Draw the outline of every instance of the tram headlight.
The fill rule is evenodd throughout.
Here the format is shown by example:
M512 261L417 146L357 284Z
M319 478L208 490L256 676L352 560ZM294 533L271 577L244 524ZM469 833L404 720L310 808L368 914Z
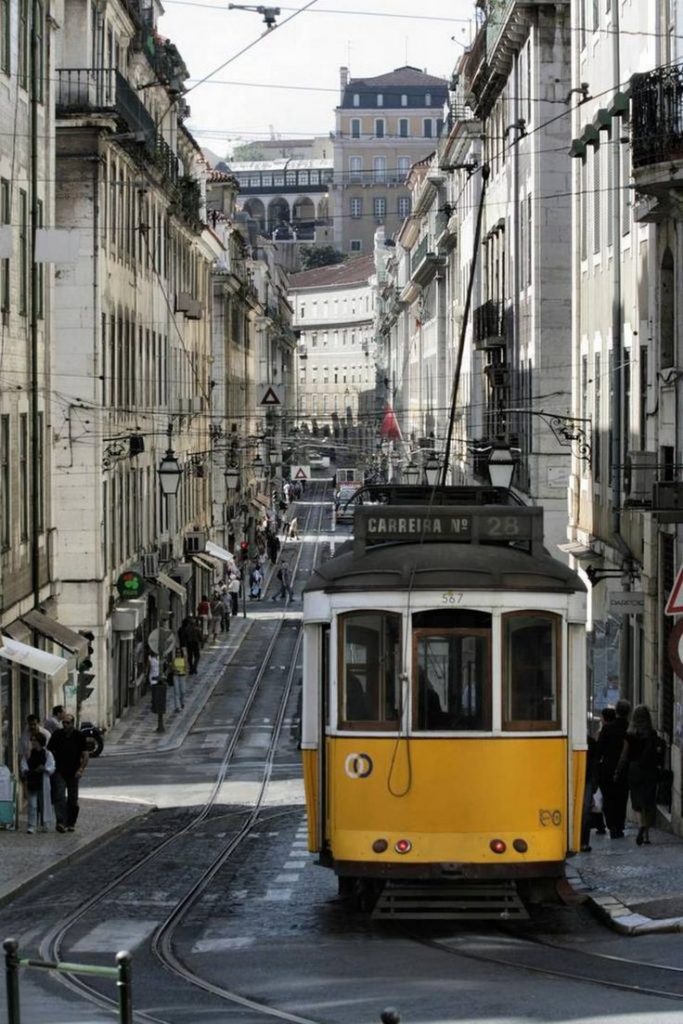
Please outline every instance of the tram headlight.
M528 844L524 839L518 838L513 841L513 847L516 852L521 853L526 853L528 849Z
M405 854L409 853L412 849L412 842L407 839L399 839L395 844L394 848L397 853L401 854Z
M497 854L502 854L506 852L506 844L503 840L499 839L492 839L489 844L491 851Z
M388 847L388 843L386 839L377 839L372 843L372 848L375 853L384 853Z

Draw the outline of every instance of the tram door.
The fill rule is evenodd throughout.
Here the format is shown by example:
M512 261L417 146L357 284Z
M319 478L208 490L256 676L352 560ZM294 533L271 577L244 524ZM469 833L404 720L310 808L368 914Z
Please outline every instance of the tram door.
M469 628L419 629L414 632L414 673L413 728L419 731L468 730L484 731L491 729L491 649L490 630Z

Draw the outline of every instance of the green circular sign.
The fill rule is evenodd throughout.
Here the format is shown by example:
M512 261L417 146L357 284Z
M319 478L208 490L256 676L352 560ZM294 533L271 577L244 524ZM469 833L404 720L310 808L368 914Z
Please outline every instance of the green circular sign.
M137 572L130 570L121 574L117 580L116 585L117 590L121 598L136 598L141 596L145 589L146 585L144 578Z

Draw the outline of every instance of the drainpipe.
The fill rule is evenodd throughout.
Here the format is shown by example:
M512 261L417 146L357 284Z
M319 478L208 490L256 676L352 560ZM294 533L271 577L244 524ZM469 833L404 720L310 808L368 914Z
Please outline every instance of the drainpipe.
M37 0L33 0L31 8L30 61L30 182L31 198L30 221L30 319L29 328L30 350L30 376L31 498L31 579L33 603L36 609L40 604L40 498L43 482L40 478L40 455L42 439L39 435L39 388L38 383L39 367L38 312L39 271L36 259L36 237L39 223L38 174L38 111L40 79L40 61L38 27L40 8Z

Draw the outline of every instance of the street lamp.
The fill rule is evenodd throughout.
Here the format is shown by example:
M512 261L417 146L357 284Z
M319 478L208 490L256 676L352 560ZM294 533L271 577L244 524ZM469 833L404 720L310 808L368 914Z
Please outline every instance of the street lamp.
M169 447L161 461L157 472L162 493L165 497L173 497L177 495L178 490L182 473L182 469L178 461L172 448Z
M239 483L240 475L238 467L234 466L228 466L224 473L225 485L228 490L233 490L237 489Z
M263 480L265 477L265 469L266 471L265 463L260 454L257 454L252 463L252 469L257 480Z
M403 478L406 484L413 485L418 484L420 477L420 471L419 466L410 460L403 471Z
M441 471L441 467L437 457L431 456L425 465L425 474L428 486L435 486L438 484Z
M503 442L495 442L491 449L488 461L488 467L490 482L493 487L509 489L511 485L515 467L515 463L510 446Z

